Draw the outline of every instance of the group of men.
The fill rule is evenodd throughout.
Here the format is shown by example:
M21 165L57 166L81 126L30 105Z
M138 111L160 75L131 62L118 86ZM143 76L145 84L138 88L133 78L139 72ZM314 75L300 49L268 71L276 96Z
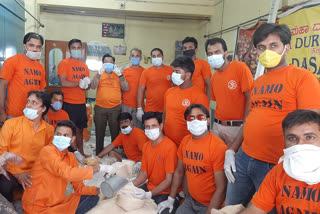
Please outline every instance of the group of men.
M9 201L13 200L13 190L22 185L25 191L21 202L26 213L49 211L57 213L67 210L71 213L84 213L97 203L97 197L92 197L100 190L83 186L82 180L91 178L94 172L100 171L112 174L115 168L104 165L80 169L74 155L67 149L71 145L83 154L82 128L86 128L85 89L97 89L94 121L96 126L96 153L99 158L109 154L121 162L124 157L135 161L134 170L141 173L131 184L146 190L133 193L137 199L153 199L158 205L158 213L210 213L213 208L218 209L225 205L246 204L251 200L252 204L241 213L319 213L320 165L319 157L320 147L320 84L315 74L287 63L286 56L290 48L291 32L287 26L265 23L254 32L253 42L257 50L260 62L266 69L266 73L254 81L248 67L243 62L229 61L227 46L222 38L207 39L205 47L209 62L197 58L198 44L194 37L186 37L182 42L185 56L176 58L169 66L163 64L164 55L161 49L155 48L151 51L152 67L145 69L140 66L141 50L135 48L130 51L131 67L121 71L115 64L115 58L107 54L102 58L103 66L90 81L88 67L80 61L82 42L74 38L69 43L71 57L60 62L58 72L63 92L52 92L51 99L46 93L38 91L46 87L43 67L38 61L44 41L40 35L33 33L26 34L24 41L25 53L14 56L5 61L0 76L0 122L4 122L0 135L1 170L0 181L0 191ZM209 103L210 99L217 103L212 130L208 129L210 122ZM63 195L68 180L73 183L76 193L68 197ZM104 148L105 129L108 123L113 143ZM69 118L52 119L53 115L62 114L62 107ZM57 125L55 130L42 119L49 110L47 122ZM123 145L124 152L120 154L114 149ZM7 106L5 111L5 91L8 87ZM56 187L50 188L50 183L56 183ZM217 71L211 76L211 68ZM181 205L181 197L185 198Z

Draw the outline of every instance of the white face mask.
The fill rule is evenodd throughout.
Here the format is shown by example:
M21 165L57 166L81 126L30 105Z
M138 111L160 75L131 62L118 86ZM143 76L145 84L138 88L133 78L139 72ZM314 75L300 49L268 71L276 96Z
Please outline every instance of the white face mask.
M296 145L283 150L285 155L280 158L279 163L283 161L283 167L286 173L291 177L297 180L302 181L310 185L320 183L320 147L314 145L308 144L304 144L300 145Z
M59 151L62 151L66 149L70 146L71 138L63 136L54 136L52 143L54 144Z
M159 137L160 133L160 132L159 128L154 128L156 129L145 129L145 134L149 139L153 141L157 139Z
M121 130L121 131L123 134L127 134L131 133L132 129L132 127L130 126L127 127L123 129L122 127Z
M180 74L173 72L172 74L172 78L171 78L173 83L178 86L179 86L185 81L181 79L181 74Z
M152 63L154 66L158 66L157 67L162 65L163 61L161 57L157 58L152 58Z
M223 54L218 54L216 55L212 55L208 57L208 61L211 67L215 69L217 69L221 67L224 63L225 61L223 57Z
M196 119L192 121L191 122L187 121L187 128L191 133L192 135L199 136L205 132L208 128L207 127L207 120L203 121L200 121Z
M25 45L26 55L26 57L30 59L31 60L36 60L40 59L41 55L41 51L39 52L29 51Z
M35 110L30 108L25 108L23 111L24 115L30 120L33 120L39 116L38 111L39 110Z

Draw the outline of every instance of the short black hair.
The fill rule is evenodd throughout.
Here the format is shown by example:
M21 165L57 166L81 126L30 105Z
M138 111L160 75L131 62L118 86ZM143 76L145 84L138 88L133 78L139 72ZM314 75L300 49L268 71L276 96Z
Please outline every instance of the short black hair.
M80 43L82 47L82 41L78 39L73 39L69 41L68 46L69 50L71 50L71 45L74 43Z
M320 130L320 115L317 113L313 111L309 110L296 110L288 114L282 122L282 128L284 133L285 131L285 130L294 127L292 126L301 125L307 123L316 123L319 127Z
M226 42L221 38L219 38L215 37L217 38L208 39L205 44L205 50L207 54L208 52L208 46L210 45L214 45L218 43L220 43L221 44L224 51L227 51L227 47Z
M128 120L132 121L132 115L128 112L122 112L118 115L117 119L119 122L125 120L130 119Z
M159 51L163 57L163 51L159 48L155 48L151 50L150 54L152 57L152 52L155 51Z
M162 113L158 112L145 112L143 116L142 117L142 123L144 124L145 121L150 119L155 118L158 122L160 125L162 122Z
M286 25L279 25L271 23L265 23L263 24L257 28L253 35L253 43L255 47L260 42L264 40L268 37L269 34L275 34L279 36L281 41L284 45L289 44L290 44L291 38L291 32L288 26Z
M197 108L201 109L201 111L205 114L207 118L210 118L210 116L209 112L207 108L201 104L192 104L185 110L184 115L185 120L187 120L187 118L191 113L192 109Z
M72 136L76 136L76 125L70 120L62 120L58 122L55 128L55 132L57 128L60 127L67 127L71 128L72 132Z
M28 33L24 36L23 43L24 44L25 44L33 38L34 39L40 40L42 45L44 44L44 40L42 36L39 34L34 32L30 32Z
M43 112L42 116L46 115L51 105L51 99L49 95L45 92L39 91L35 91L33 90L28 92L28 96L26 97L30 97L31 95L35 95L42 103L42 107L45 106L46 108L45 112Z
M193 74L195 69L195 65L191 57L187 56L181 56L177 58L171 63L172 68L173 67L179 67L185 71L186 72L190 72L192 77Z
M194 43L195 48L199 47L198 46L198 43L196 39L193 37L187 37L182 41L182 45L183 44L190 42Z
M52 99L54 95L62 95L63 99L64 97L64 95L62 91L54 90L56 91L52 91L50 94L50 98Z
M113 59L113 63L115 63L115 57L114 57L109 54L105 54L102 58L102 63L104 63L104 59L108 57L111 57Z

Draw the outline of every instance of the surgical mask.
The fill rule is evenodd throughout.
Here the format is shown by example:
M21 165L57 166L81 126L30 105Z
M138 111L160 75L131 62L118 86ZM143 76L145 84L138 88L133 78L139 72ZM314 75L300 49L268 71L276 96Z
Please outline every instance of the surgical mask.
M286 49L286 45L281 55L275 52L270 50L266 50L259 56L259 60L262 65L267 68L272 68L276 66L280 63L282 57Z
M219 54L215 55L212 55L208 57L208 61L210 65L212 68L217 69L221 67L224 63L225 61L223 55L224 54Z
M57 111L61 109L62 108L62 104L58 101L52 104L51 105L53 109Z
M130 126L125 127L127 128L121 128L121 132L124 134L128 134L131 133L132 129L132 127Z
M157 139L159 137L160 133L160 132L159 128L154 128L156 129L145 129L145 134L149 139L153 141Z
M193 57L191 56L195 55L195 49L189 49L191 50L187 50L183 51L183 55L186 56Z
M181 74L180 74L173 72L172 74L172 78L171 78L173 83L178 86L179 86L185 81L181 79Z
M152 63L153 65L158 67L162 65L163 61L161 57L157 57L159 58L152 58Z
M39 116L38 111L39 110L35 110L30 108L25 108L23 111L24 114L28 119L33 120Z
M130 57L131 64L134 65L139 65L140 61L140 57Z
M114 70L115 66L114 64L110 63L105 63L103 64L107 72L110 73Z
M81 54L81 50L71 50L70 54L71 52L71 57L76 58L81 58L82 52Z
M41 55L41 50L40 52L36 52L27 50L26 45L25 47L27 59L28 58L32 60L36 60L40 59Z
M208 128L207 127L207 120L202 121L195 119L192 121L187 121L187 128L191 133L192 135L199 136L203 134Z
M320 183L320 147L315 145L307 144L300 145L296 145L283 150L285 155L280 158L279 163L283 161L283 168L286 173L291 177L295 179L306 183L309 185Z
M63 136L54 136L53 140L52 142L55 147L60 151L62 151L66 149L70 146L71 138Z

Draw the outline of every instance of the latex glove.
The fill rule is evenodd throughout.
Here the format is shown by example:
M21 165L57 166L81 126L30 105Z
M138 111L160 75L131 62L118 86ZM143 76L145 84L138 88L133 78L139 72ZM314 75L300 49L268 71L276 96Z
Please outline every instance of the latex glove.
M102 66L98 72L99 76L100 75L104 74L102 73L106 71L105 68L105 66L103 64Z
M169 196L168 195L168 199L164 201L159 204L158 205L157 213L161 214L161 212L168 208L169 208L169 213L171 213L173 209L173 204L174 206L175 199Z
M133 195L135 198L143 200L144 199L151 199L152 195L151 191L146 192L142 190L138 190L140 191L134 191Z
M137 111L136 116L139 121L142 121L142 117L144 114L142 107L138 107L140 108L137 108Z
M235 182L235 178L233 174L233 172L236 172L235 159L235 152L232 150L230 149L226 151L225 154L224 170L227 178L230 183L234 183Z
M85 77L84 79L83 77L83 82L84 80L87 84L88 86L91 82L91 81L89 77Z
M88 87L88 85L86 81L82 79L79 81L79 87L82 89L87 89Z
M139 173L141 170L141 160L140 162L136 162L133 167L133 172L135 173Z
M115 174L116 174L116 170L114 166L110 165L104 165L100 164L100 172L107 173L109 178L111 176Z
M116 66L115 67L113 71L115 74L118 74L116 75L120 77L122 74L122 72L120 68Z
M76 158L79 162L83 164L84 163L86 162L85 158L79 151L75 151L74 154Z

